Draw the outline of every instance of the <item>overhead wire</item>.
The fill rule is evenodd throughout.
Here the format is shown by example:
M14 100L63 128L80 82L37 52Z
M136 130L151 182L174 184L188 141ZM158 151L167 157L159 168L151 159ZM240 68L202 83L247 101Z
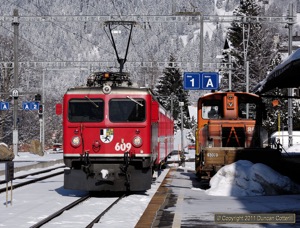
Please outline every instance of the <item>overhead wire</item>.
M30 43L35 46L37 47L48 54L50 53L49 51L40 46L35 43L34 43L31 41L19 35L19 39L20 37L21 39L26 41L26 42ZM13 34L14 34L14 31L11 30L1 24L0 25L0 26L9 32ZM60 60L63 61L65 61L58 56L55 56L52 52L52 56L53 54L55 58Z
M114 0L110 0L117 13L119 18L121 19L119 20L123 20L123 19L120 12L118 10L114 2ZM136 50L138 50L135 45L132 39L130 39L130 43L131 43L135 50L135 53L140 57L141 57L138 51ZM146 39L148 39L148 38L146 35Z
M109 0L112 2L113 6L117 12L118 15L121 20L122 20L122 16L120 12L118 10L114 2L114 0ZM138 48L137 50L136 45L132 39L130 41L132 45L136 51L134 52L140 57L142 57L138 51L137 52ZM149 36L145 36L146 40L149 41ZM141 28L146 31L146 28L141 27L143 26L138 26ZM158 35L157 34L153 34L156 35L158 38ZM132 2L132 0L129 1Z
M61 29L76 36L75 40L79 40L77 38L80 38L94 45L110 54L114 54L114 53L104 48L93 42L92 42L88 39L87 39L83 36L72 31L68 25L68 29L64 26L59 25L57 22L53 21L51 23ZM15 6L36 16L50 16L52 15L39 15L34 13L30 10L21 6L18 4L10 0L7 1L10 3L10 4ZM37 45L36 42L33 42L21 36L19 37L22 39L37 47L43 51L49 54L50 52L46 50L46 48L41 46L44 46L42 45ZM122 17L120 12L117 8L114 1L112 0L111 1L111 2L119 17L122 21ZM130 41L133 46L135 50L137 50L135 42L131 39ZM56 58L62 60L62 59L52 53L51 54ZM145 36L146 40L149 41L149 37L147 36ZM139 52L136 51L137 55L140 56L141 56ZM9 32L13 32L12 31L5 27ZM90 5L91 7L95 8L97 8L91 5ZM158 37L157 33L156 36ZM55 15L53 16L54 18L55 16ZM146 30L146 28L143 29Z
M51 21L52 24L57 27L67 32L67 33L71 33L71 34L84 40L88 42L89 43L93 44L93 45L98 47L98 48L103 50L110 54L112 54L114 53L98 45L98 43L91 42L91 41L83 36L72 31L72 28L64 26L62 26L57 23L53 21ZM28 9L27 9L23 7L18 4L15 3L10 0L7 0L10 4L15 6L34 15L35 16L51 16L51 15L39 15L34 13ZM55 17L55 15L52 15L53 16L51 17ZM34 45L33 42L32 44ZM23 38L22 36L21 38Z

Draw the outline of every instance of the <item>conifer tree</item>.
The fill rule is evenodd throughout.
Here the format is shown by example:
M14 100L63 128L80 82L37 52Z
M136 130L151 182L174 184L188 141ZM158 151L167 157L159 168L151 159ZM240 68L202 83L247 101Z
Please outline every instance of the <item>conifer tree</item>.
M243 21L236 21L232 22L231 27L228 29L227 38L230 48L225 51L226 60L223 61L228 62L228 54L230 54L232 58L232 89L236 91L246 91L246 81L245 58L249 63L249 91L251 91L259 82L265 78L272 60L276 56L277 51L274 45L273 37L274 35L274 28L271 28L270 25L255 22L249 17L261 16L261 8L255 0L241 0L239 6L234 10L233 14L237 16L243 16L245 17ZM224 76L221 87L223 88L228 88L228 74L224 74Z
M255 16L263 16L261 12L261 8L255 0L241 0L239 6L234 10L233 14L239 16L245 16L245 22L233 22L228 31L227 38L229 48L224 52L227 59L223 61L228 62L228 54L231 54L232 58L232 89L236 91L246 91L245 81L246 83L245 56L246 52L246 60L249 61L249 92L260 82L282 61L280 53L278 52L279 44L274 41L274 37L278 30L274 25L250 22L247 18ZM267 118L263 124L270 133L277 130L278 117L280 117L280 122L285 123L287 120L287 114L283 111L287 109L287 102L282 99L279 100L280 105L276 107L272 107L272 101L275 98L263 98L266 105ZM267 93L268 95L279 96L286 95L286 90L274 90ZM221 86L224 89L228 88L228 74L224 74L224 79Z
M154 90L158 96L160 103L167 109L165 110L171 111L171 104L173 99L173 117L176 122L176 129L179 129L181 125L181 110L178 102L184 102L183 111L184 126L185 128L189 127L188 106L190 104L188 100L188 91L183 90L183 81L182 74L178 68L174 67L170 67L164 70L162 76L158 78L157 82L155 86ZM176 62L175 58L171 54L170 59L170 66L172 66L171 62Z

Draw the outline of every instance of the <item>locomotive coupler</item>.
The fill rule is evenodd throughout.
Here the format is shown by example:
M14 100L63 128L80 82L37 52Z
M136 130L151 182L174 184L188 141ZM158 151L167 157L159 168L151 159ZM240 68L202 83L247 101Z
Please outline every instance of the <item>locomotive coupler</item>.
M92 175L92 173L90 169L91 164L88 151L86 151L84 152L83 161L83 165L81 166L82 170L86 173L86 177L88 180L88 177Z
M280 143L280 139L277 139L276 145L276 149L280 151L281 152L283 148L282 144Z
M126 181L125 182L126 190L129 191L130 191L130 184L129 179L128 168L130 163L129 152L125 152L124 155L124 164L120 166L120 168L122 172L125 176Z

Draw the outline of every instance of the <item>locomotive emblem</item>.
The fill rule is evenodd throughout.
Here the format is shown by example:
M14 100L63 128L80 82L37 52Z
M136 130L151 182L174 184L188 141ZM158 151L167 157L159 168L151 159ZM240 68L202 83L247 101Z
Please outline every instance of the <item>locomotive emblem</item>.
M103 143L109 143L113 140L114 134L114 133L113 129L109 128L105 129L101 129L100 132L100 138Z

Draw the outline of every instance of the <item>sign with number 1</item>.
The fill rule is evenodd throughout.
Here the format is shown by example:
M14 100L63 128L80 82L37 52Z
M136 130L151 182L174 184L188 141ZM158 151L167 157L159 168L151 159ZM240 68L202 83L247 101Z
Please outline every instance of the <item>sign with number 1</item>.
M187 90L217 90L219 86L219 74L216 72L185 72L184 75L184 89Z

